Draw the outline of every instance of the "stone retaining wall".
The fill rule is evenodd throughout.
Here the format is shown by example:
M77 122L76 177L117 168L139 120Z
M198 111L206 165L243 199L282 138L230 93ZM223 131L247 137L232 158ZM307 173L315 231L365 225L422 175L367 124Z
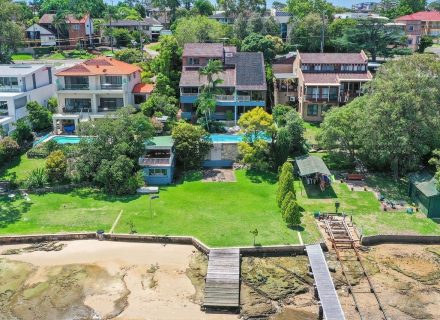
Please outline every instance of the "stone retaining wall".
M383 244L440 244L440 236L433 236L411 235L375 235L373 236L363 236L361 239L361 244L367 246L371 246Z
M103 234L103 239L110 241L132 242L151 243L164 243L173 244L192 245L198 250L206 254L210 251L209 247L199 240L193 237L187 236L161 236L143 235L121 234ZM88 232L90 233L77 233L57 234L35 235L11 236L0 236L0 245L22 244L29 243L27 244L49 241L66 241L77 240L96 239L98 238L96 233ZM270 256L293 255L305 255L306 253L304 245L282 245L278 246L244 247L238 247L243 256L265 255ZM321 243L323 250L327 250L325 243Z

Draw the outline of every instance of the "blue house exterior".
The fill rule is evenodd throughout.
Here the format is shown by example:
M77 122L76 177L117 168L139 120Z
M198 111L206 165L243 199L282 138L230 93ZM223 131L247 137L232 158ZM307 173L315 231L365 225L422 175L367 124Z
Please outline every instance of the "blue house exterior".
M175 166L174 142L170 136L158 136L145 143L146 149L145 155L139 159L139 164L143 169L144 179L147 185L163 185L172 184Z

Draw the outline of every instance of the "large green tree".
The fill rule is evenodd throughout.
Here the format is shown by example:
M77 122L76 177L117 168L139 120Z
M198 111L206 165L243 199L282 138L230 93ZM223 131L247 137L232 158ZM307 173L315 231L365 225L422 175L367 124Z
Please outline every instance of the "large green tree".
M262 52L264 56L265 61L268 62L272 61L277 53L276 49L276 45L274 41L268 36L264 36L256 33L252 33L243 40L241 50L247 52Z
M280 209L285 199L287 194L291 191L293 198L296 198L294 186L293 165L289 162L285 162L281 168L281 170L279 178L278 187L276 197L277 195L277 203Z
M37 131L41 131L50 128L52 125L52 113L45 107L41 105L35 101L31 101L27 103L26 107L29 113L28 118L33 130Z
M175 29L173 33L178 42L181 47L186 43L211 42L215 42L225 36L224 26L220 23L216 21L205 16L193 16L184 19L180 19L176 21L175 25Z
M200 167L203 160L212 147L212 142L208 132L199 126L195 126L185 122L180 122L172 129L172 136L174 143L178 160L182 163L184 170L191 169L195 169Z
M302 51L309 52L319 52L321 47L322 31L324 27L324 32L327 27L326 23L319 14L315 13L311 13L300 19L294 19L294 26L292 29L290 36L292 45Z
M177 88L180 80L181 60L182 49L180 48L176 38L170 35L160 36L160 54L152 62L151 67L154 73L163 75L169 79L171 88Z
M127 194L135 192L136 187L139 181L137 173L138 169L138 159L145 151L145 142L153 136L153 128L151 123L142 113L133 113L136 111L131 107L124 107L117 112L115 117L108 117L96 122L82 123L80 127L80 132L84 135L94 137L81 139L78 145L77 156L74 165L78 180L83 181L89 181L95 183L98 187L103 187L106 192L116 194Z
M392 57L396 49L406 45L406 38L404 34L401 30L387 26L383 21L375 19L362 19L357 21L357 25L351 28L344 29L344 34L341 38L332 40L336 47L343 48L348 52L357 52L364 49L371 57L372 61L376 61L378 56L385 57Z
M324 15L330 18L335 10L334 6L325 0L288 0L287 3L288 11L295 17L301 19L308 15L314 13L312 14Z
M24 24L23 17L19 14L21 13L20 6L11 0L0 0L0 63L12 63L12 54L22 42L24 33Z

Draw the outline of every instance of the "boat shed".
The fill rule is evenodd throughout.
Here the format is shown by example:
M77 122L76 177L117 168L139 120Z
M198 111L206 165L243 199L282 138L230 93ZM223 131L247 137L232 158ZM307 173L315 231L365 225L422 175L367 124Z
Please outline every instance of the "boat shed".
M426 214L428 218L436 219L440 219L440 192L439 192L434 174L426 172L421 172L410 175L408 193L412 201L419 207L422 212Z

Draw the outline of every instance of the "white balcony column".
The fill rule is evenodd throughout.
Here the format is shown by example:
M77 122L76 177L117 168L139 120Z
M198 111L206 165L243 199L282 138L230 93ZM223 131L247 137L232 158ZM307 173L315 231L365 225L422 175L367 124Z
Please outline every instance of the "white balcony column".
M234 124L237 125L237 113L238 105L237 107L238 101L237 103L238 99L237 92L235 89L234 94L234 103L235 101L234 106Z
M98 111L97 98L96 94L94 94L92 95L91 104L92 114L96 114Z
M54 134L58 134L57 129L57 119L53 118L52 117L53 123L53 132Z
M75 130L78 135L79 122L79 119L77 118L74 119Z

